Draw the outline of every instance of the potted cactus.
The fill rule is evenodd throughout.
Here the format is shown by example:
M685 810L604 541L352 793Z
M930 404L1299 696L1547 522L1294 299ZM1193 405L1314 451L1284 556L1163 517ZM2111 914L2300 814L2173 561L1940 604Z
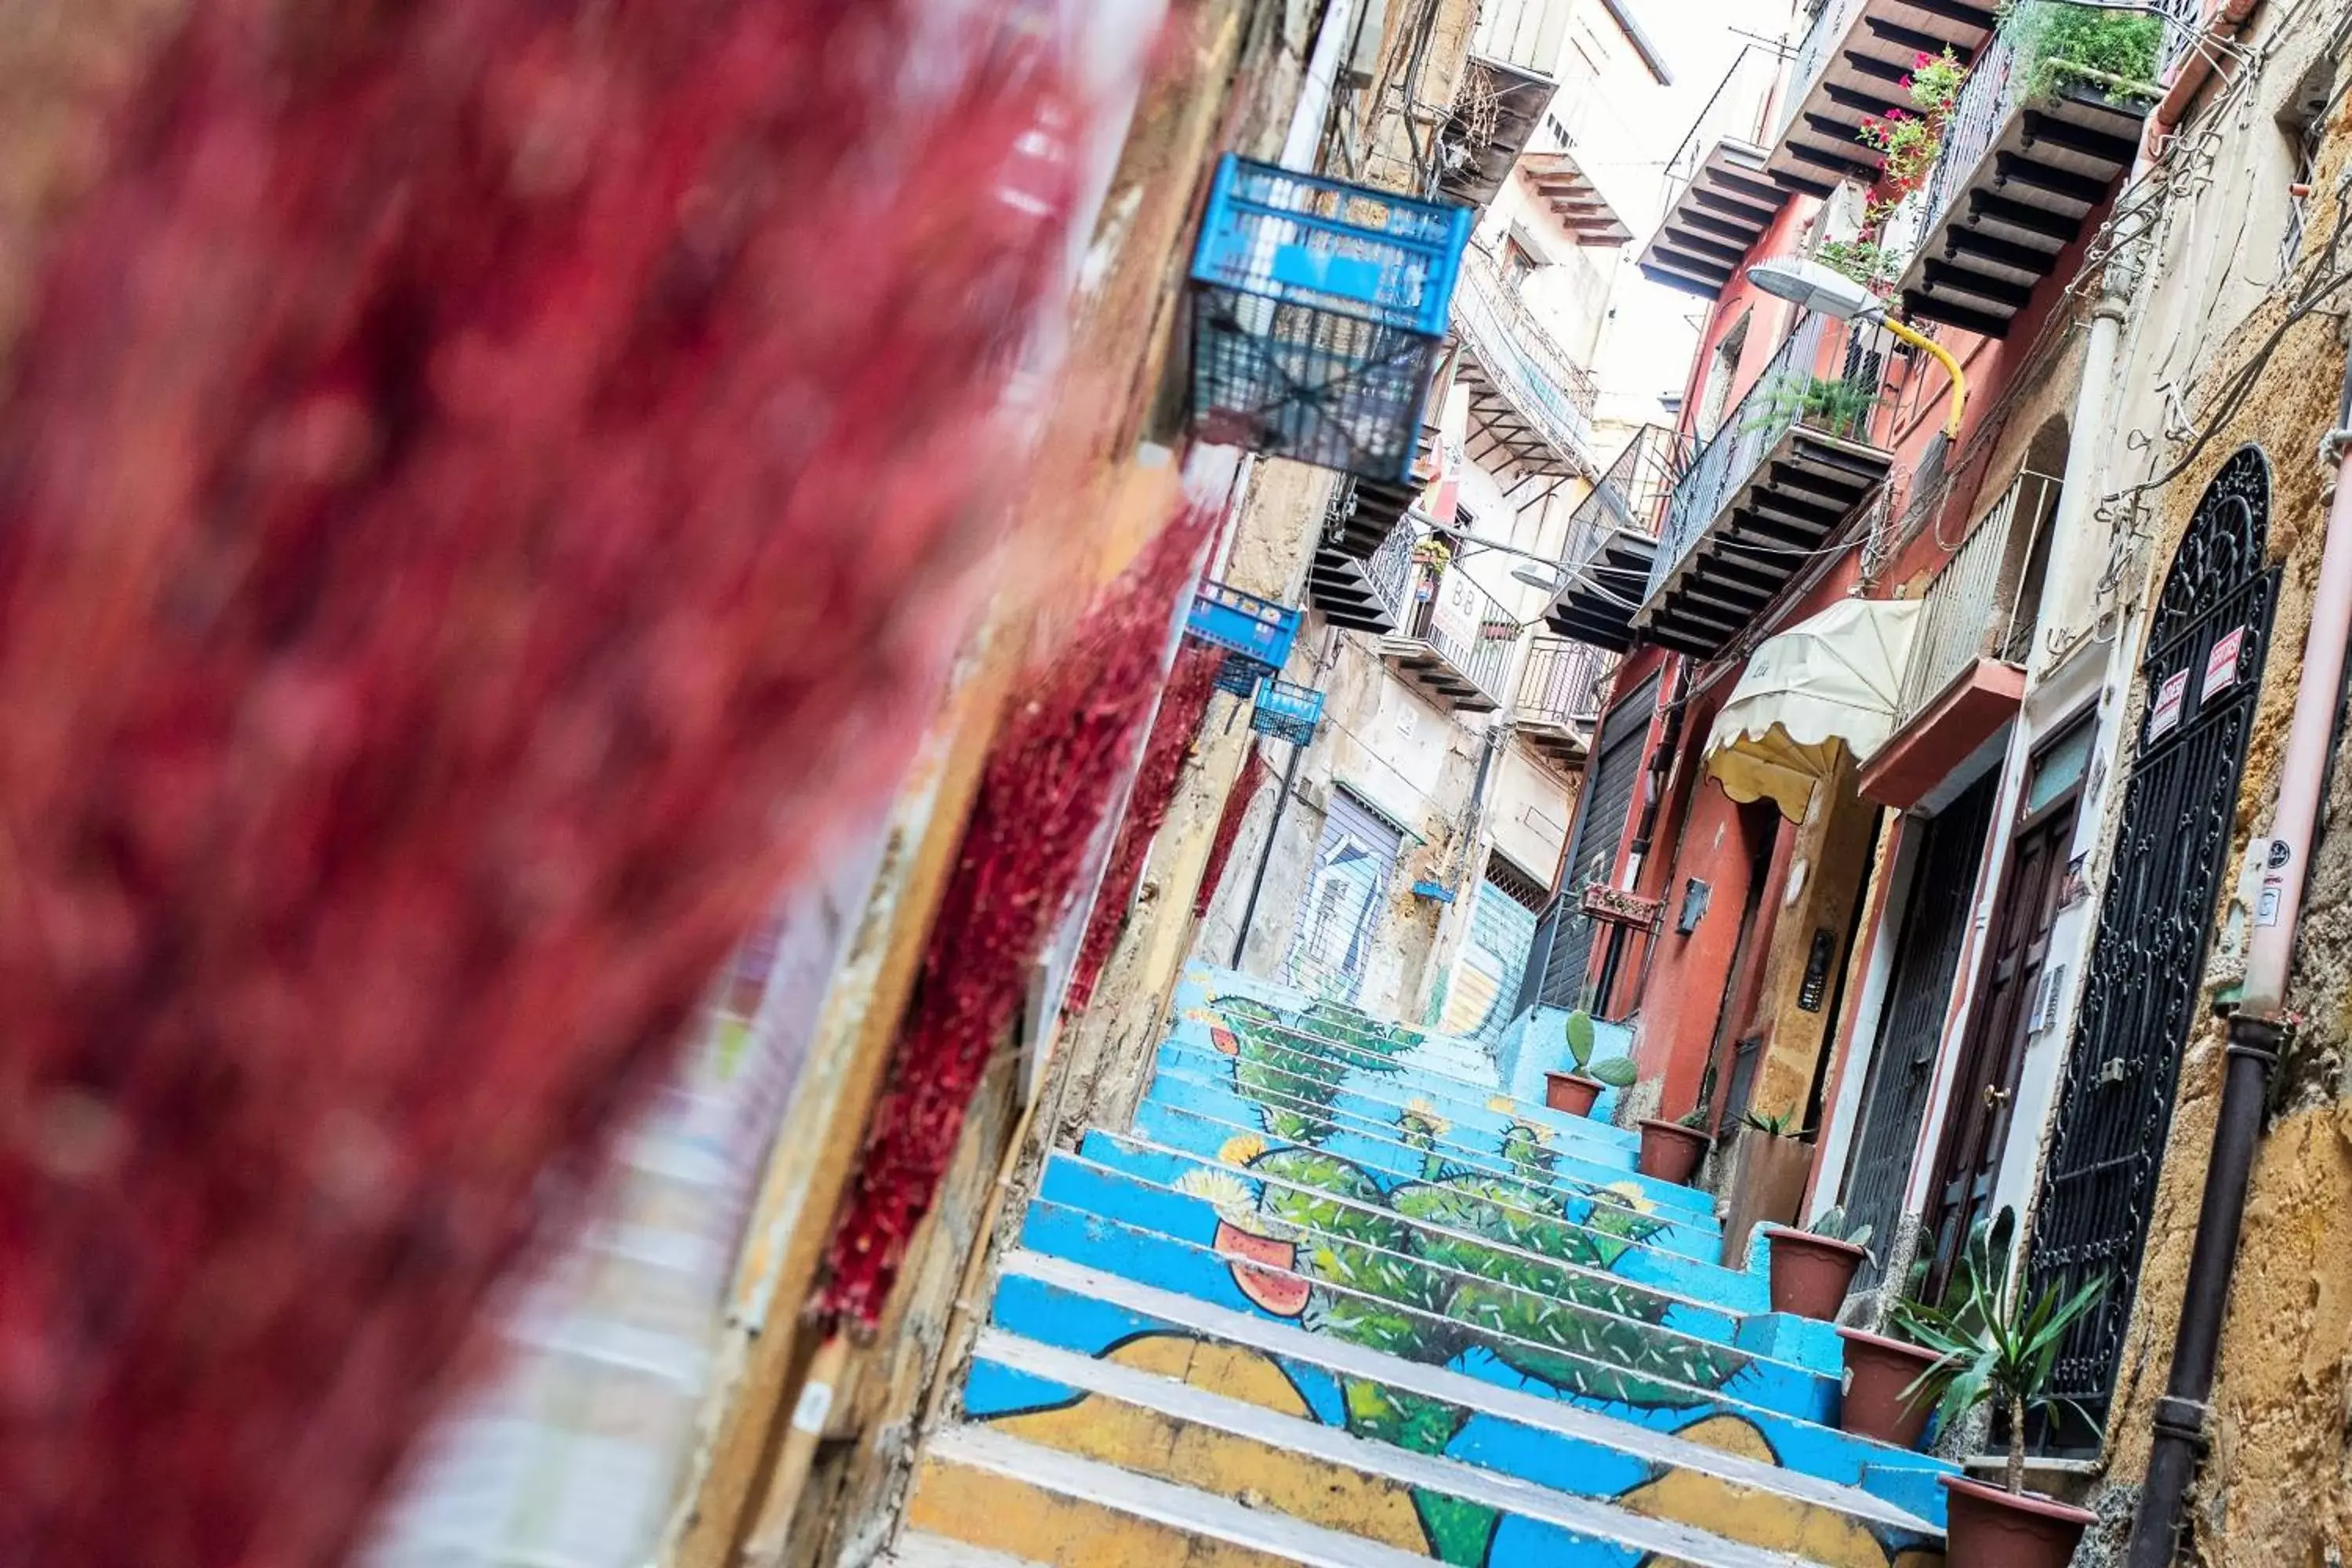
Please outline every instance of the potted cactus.
M1581 1116L1589 1115L1604 1088L1624 1089L1635 1081L1636 1072L1631 1058L1621 1056L1594 1060L1595 1026L1590 1013L1580 1008L1568 1015L1563 1029L1571 1066L1570 1071L1547 1071L1546 1101L1550 1109Z
M2028 1297L2014 1255L1990 1245L1969 1248L1956 1301L1934 1308L1907 1302L1897 1308L1905 1330L1939 1358L1913 1385L1911 1397L1936 1396L1935 1409L1948 1427L1983 1404L1990 1404L2007 1415L2008 1452L2000 1486L1952 1476L1941 1478L1949 1494L1948 1540L1952 1563L2014 1568L2065 1568L2095 1514L2023 1489L2027 1416L2036 1410L2063 1407L2095 1431L2097 1426L2078 1405L2048 1392L2059 1349L2071 1326L2097 1302L2108 1281L2102 1276L2066 1296L2055 1285ZM1997 1228L2013 1231L2014 1218L2006 1209Z
M1852 1225L1842 1206L1832 1206L1804 1228L1769 1225L1770 1302L1773 1310L1825 1321L1833 1320L1844 1301L1857 1269L1872 1256L1867 1246L1873 1231L1869 1224Z

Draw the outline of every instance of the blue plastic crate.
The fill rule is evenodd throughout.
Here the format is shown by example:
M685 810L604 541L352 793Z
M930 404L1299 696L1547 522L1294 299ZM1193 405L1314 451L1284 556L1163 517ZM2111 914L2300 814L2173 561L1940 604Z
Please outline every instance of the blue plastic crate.
M1324 710L1325 697L1321 690L1272 679L1259 690L1251 725L1256 731L1302 746L1312 743Z
M1419 201L1229 156L1219 163L1193 264L1192 416L1201 437L1376 479L1409 478L1438 351L1475 215L1468 208Z
M1247 656L1229 652L1222 664L1214 679L1214 688L1245 700L1254 698L1261 682L1267 673L1265 667Z
M1187 621L1186 633L1256 663L1267 673L1279 669L1288 658L1302 619L1302 612L1213 581L1201 586Z

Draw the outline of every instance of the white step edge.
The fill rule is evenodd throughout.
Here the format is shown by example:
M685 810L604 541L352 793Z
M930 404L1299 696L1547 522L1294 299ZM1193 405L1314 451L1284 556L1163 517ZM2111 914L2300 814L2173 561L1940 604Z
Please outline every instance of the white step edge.
M1310 1524L1286 1514L1250 1509L1232 1500L1027 1442L978 1425L964 1424L936 1432L925 1446L925 1460L951 1464L1024 1482L1044 1490L1135 1516L1191 1535L1206 1537L1278 1557L1305 1568L1430 1568L1431 1559L1360 1537Z
M1714 1448L1568 1403L1522 1392L1187 1297L1024 1247L1006 1255L1002 1272L1067 1289L1112 1306L1194 1329L1218 1341L1247 1346L1276 1358L1307 1362L1341 1375L1373 1379L1436 1399L1627 1453L1640 1459L1770 1491L1864 1521L1934 1537L1942 1534L1932 1523L1862 1488L1835 1482L1762 1460ZM1736 1408L1740 1402L1718 1397L1718 1403Z
M880 1562L881 1568L1043 1568L1034 1561L973 1546L964 1542L926 1531L906 1531L895 1546Z
M1802 1559L1725 1540L1696 1526L1637 1515L1605 1501L1571 1495L1454 1459L1412 1452L1312 1420L1290 1416L1155 1374L1015 1339L999 1331L982 1334L975 1352L1007 1365L1162 1415L1412 1489L1423 1489L1564 1530L1582 1537L1706 1568L1790 1568Z

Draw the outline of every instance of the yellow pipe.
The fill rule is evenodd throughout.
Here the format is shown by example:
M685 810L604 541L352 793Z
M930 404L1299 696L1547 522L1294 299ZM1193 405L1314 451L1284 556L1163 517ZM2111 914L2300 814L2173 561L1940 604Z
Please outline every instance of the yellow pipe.
M1891 317L1881 318L1887 330L1900 340L1928 353L1948 371L1951 382L1950 410L1946 427L1947 437L1955 442L1958 439L1968 400L1968 389L1965 374L1958 360L1938 343Z

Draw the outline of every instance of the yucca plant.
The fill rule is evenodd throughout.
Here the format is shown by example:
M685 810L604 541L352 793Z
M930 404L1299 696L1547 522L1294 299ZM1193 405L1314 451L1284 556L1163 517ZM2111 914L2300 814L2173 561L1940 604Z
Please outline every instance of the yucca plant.
M2013 1213L2005 1208L1990 1227L1972 1232L1956 1286L1937 1307L1907 1300L1895 1307L1896 1320L1912 1339L1942 1358L1906 1391L1913 1400L1934 1396L1945 1430L1983 1404L1993 1404L2009 1415L2009 1447L2003 1487L2012 1495L2022 1494L2027 1417L2040 1409L2063 1409L2096 1432L2097 1423L2077 1403L2048 1392L2056 1359L2068 1329L2095 1305L2108 1286L2105 1277L2091 1280L2068 1296L2053 1286L2027 1297L2015 1256L2007 1244L2016 1226Z

